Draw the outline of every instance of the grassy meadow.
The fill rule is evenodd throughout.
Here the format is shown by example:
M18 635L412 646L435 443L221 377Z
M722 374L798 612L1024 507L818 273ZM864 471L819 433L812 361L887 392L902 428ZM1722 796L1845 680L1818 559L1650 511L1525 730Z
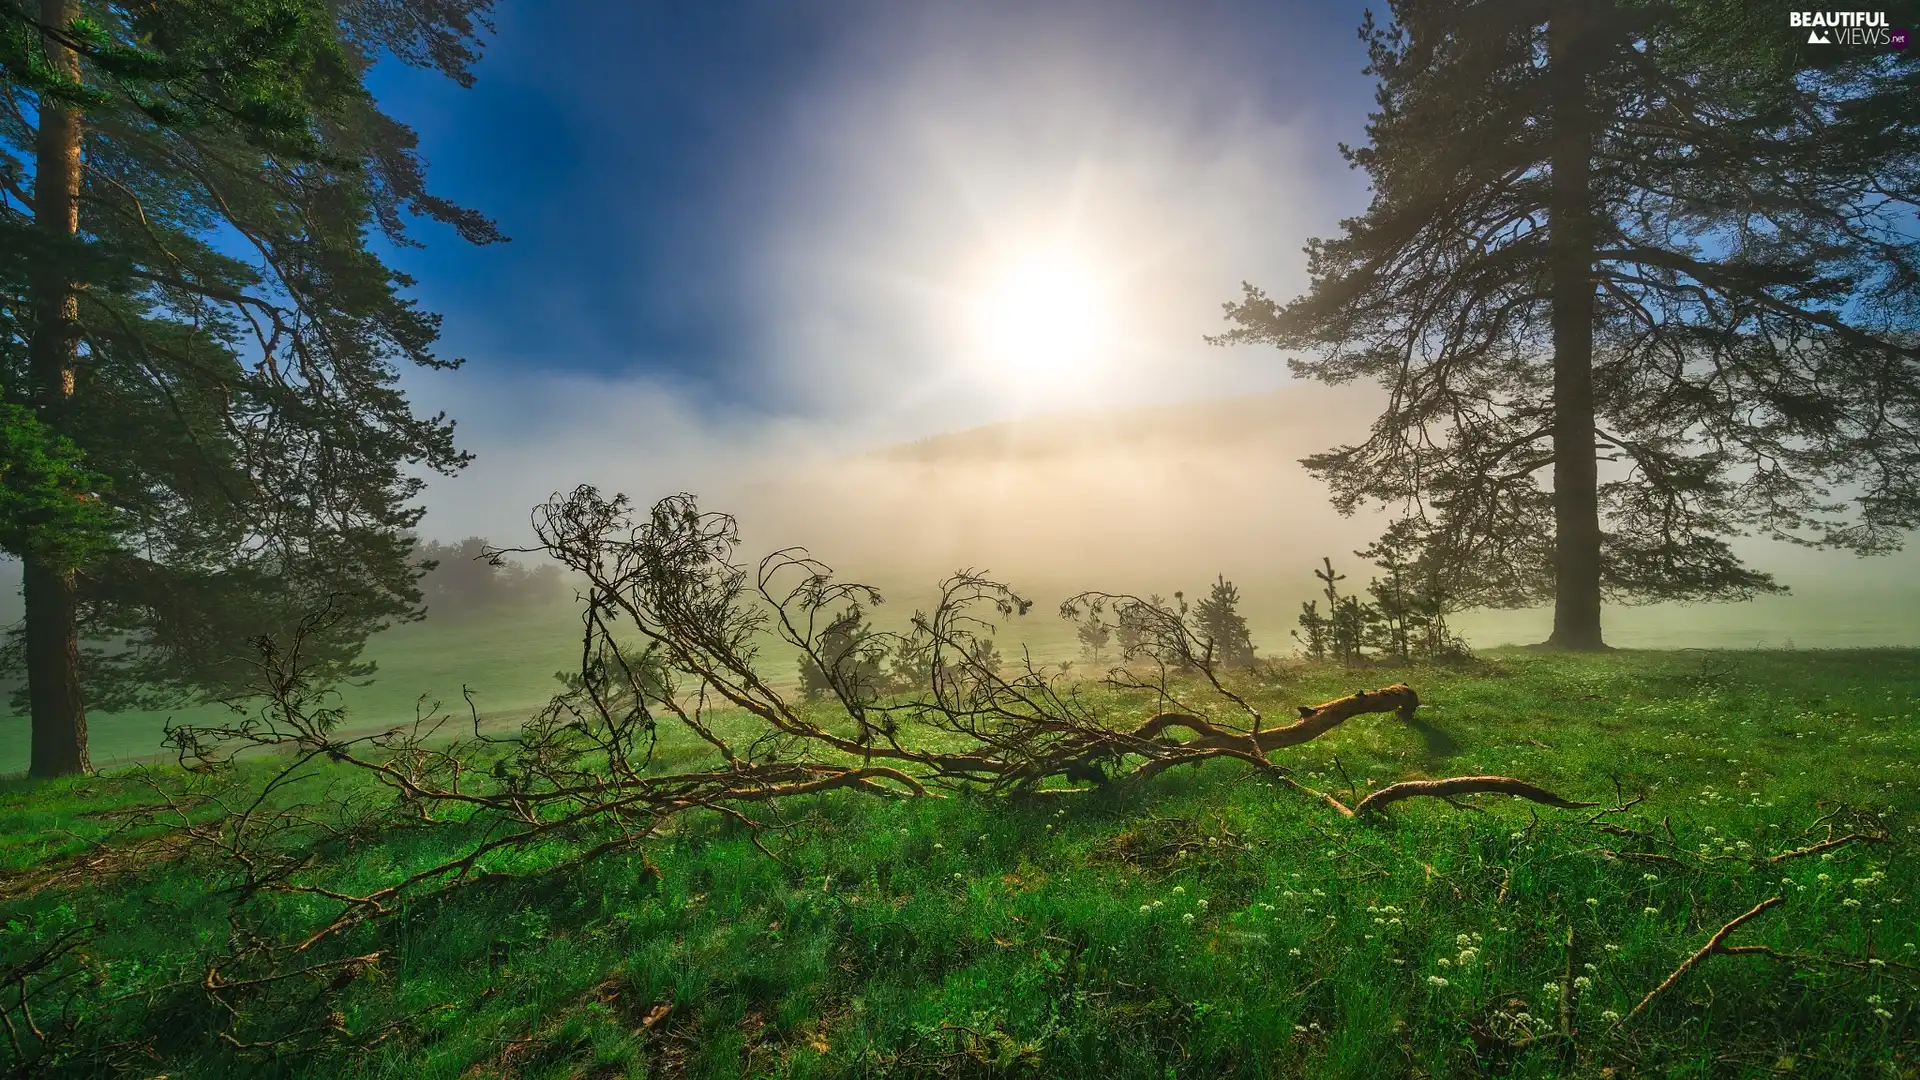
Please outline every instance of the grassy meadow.
M210 1007L190 994L104 1015L91 1038L147 1046L138 1075L463 1078L858 1076L1340 1077L1473 1076L1912 1076L1920 1065L1920 651L1799 649L1558 655L1493 649L1470 667L1351 671L1281 664L1245 684L1269 713L1401 679L1420 690L1423 724L1367 715L1277 759L1308 785L1347 793L1409 777L1491 772L1522 776L1576 799L1636 804L1606 816L1481 797L1456 805L1420 799L1356 823L1237 764L1216 763L1098 792L1025 799L886 799L843 791L784 805L762 852L738 821L693 818L641 857L606 857L565 875L499 879L365 929L340 949L383 954L346 992L345 1029L383 1036L357 1048L285 1058L219 1048L206 1037ZM142 792L134 773L0 788L0 895L16 937L86 920L114 928L93 947L103 999L176 980L227 933L224 903L193 864L157 859L96 882L76 869ZM433 859L458 831L416 831L330 853L343 886ZM1779 896L1727 941L1777 952L1709 955L1634 1014L1634 1007L1728 921ZM527 870L568 852L526 851L495 870ZM38 1065L35 1076L98 1075L79 1061ZM678 742L666 747L677 767L700 752ZM1792 853L1853 832L1879 837Z
M472 688L476 707L490 724L511 726L547 702L556 688L554 674L577 667L579 621L575 607L561 603L430 618L388 630L369 641L365 655L379 666L368 684L340 687L340 702L359 731L411 721L423 700L463 708L462 687ZM1863 648L1920 641L1920 577L1908 581L1896 572L1879 579L1856 573L1836 580L1796 582L1795 594L1735 604L1666 604L1609 609L1608 639L1617 646L1634 649ZM205 722L224 715L223 707L211 706L159 712L91 713L89 723L93 761L102 768L150 759L160 752L165 722ZM1073 661L1079 651L1073 625L1054 616L1059 599L1099 581L1016 578L1015 583L1038 601L1031 615L1001 627L1003 653L1029 648L1039 662ZM1261 656L1289 656L1295 644L1290 637L1301 603L1314 597L1305 566L1296 579L1241 579L1244 613ZM1456 629L1478 648L1543 641L1552 626L1550 610L1468 612L1453 619ZM882 629L904 630L913 611L933 606L938 573L891 574L875 580L887 599L874 618ZM24 773L30 752L24 715L0 724L0 775ZM797 652L769 635L762 643L765 670L777 686L793 686ZM1206 578L1153 586L1203 596Z

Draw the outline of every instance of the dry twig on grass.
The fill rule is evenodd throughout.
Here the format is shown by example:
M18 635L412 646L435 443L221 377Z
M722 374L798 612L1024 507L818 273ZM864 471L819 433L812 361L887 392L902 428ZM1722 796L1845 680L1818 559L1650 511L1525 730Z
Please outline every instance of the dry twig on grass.
M1855 841L1874 843L1885 842L1890 838L1884 834L1860 833L1855 832L1828 839L1808 846L1779 853L1768 858L1767 863L1777 863L1791 859L1819 853Z
M1720 928L1701 948L1681 963L1665 980L1648 992L1645 996L1619 1023L1624 1024L1632 1020L1648 1006L1658 995L1672 986L1695 966L1715 952L1730 951L1724 944L1728 936L1742 925L1774 906L1783 902L1783 897L1776 895L1760 902L1751 909L1733 919Z
M1370 794L1354 808L1357 815L1380 810L1393 803L1415 797L1431 797L1444 798L1461 795L1487 793L1504 794L1559 808L1585 808L1601 805L1594 802L1568 800L1544 788L1515 778L1498 776L1464 776L1439 779L1406 781L1390 785Z

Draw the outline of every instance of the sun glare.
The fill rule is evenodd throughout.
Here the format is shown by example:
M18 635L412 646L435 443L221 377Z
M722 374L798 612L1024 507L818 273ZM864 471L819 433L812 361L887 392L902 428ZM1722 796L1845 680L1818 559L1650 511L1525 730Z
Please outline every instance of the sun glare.
M1099 358L1108 317L1096 276L1084 262L1062 252L1034 253L1006 263L976 297L975 328L980 359L999 373L1029 383L1061 384L1087 375Z

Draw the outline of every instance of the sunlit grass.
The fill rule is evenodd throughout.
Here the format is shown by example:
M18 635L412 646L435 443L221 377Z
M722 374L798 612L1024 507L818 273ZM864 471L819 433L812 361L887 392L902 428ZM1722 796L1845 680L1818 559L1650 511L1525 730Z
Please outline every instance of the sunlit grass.
M693 821L639 857L606 859L566 878L478 887L439 907L404 914L344 948L389 950L379 975L352 989L348 1026L363 1031L410 1012L420 1019L369 1052L241 1067L189 1047L153 1069L191 1076L1188 1076L1598 1075L1602 1068L1676 1075L1862 1075L1899 1062L1915 1037L1920 719L1920 653L1647 653L1578 658L1503 651L1485 668L1284 672L1265 678L1259 699L1273 711L1404 678L1427 700L1425 734L1385 716L1363 717L1281 760L1314 787L1359 791L1410 776L1484 772L1517 774L1579 799L1646 798L1612 820L1677 840L1677 861L1609 857L1633 846L1577 813L1480 800L1484 813L1416 800L1377 824L1352 823L1233 764L1172 773L1138 788L1027 800L883 800L846 793L787 807L757 850L738 822ZM99 891L50 889L9 901L9 917L98 918L117 929L100 947L115 984L130 988L180 974L224 933L223 908L188 870L173 868ZM36 834L106 828L80 812L126 799L109 780L7 786L0 849L19 867ZM1717 928L1773 894L1786 900L1737 933L1736 941L1859 964L1792 964L1756 954L1712 956L1623 1028L1614 1024ZM345 887L441 857L450 836L401 834L342 861ZM1770 865L1748 862L1823 838L1804 829L1833 811L1893 838ZM494 870L530 869L565 852L525 851ZM1562 1059L1561 994L1569 992L1574 1062ZM692 748L669 740L663 750L678 762L698 760Z

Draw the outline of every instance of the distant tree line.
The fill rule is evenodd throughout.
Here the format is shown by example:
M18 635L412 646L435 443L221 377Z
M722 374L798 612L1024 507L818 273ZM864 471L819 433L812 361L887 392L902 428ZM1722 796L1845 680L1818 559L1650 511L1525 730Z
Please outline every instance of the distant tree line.
M1356 665L1371 657L1403 661L1467 656L1469 647L1448 627L1447 616L1462 606L1436 556L1437 548L1424 543L1415 522L1403 520L1357 556L1372 560L1384 575L1369 580L1365 596L1341 593L1339 583L1346 580L1327 557L1313 574L1321 582L1326 609L1318 599L1303 603L1294 634L1306 659ZM1110 645L1121 660L1152 659L1177 669L1191 669L1200 659L1226 670L1254 667L1255 649L1245 617L1237 610L1241 595L1236 585L1219 575L1208 596L1190 605L1183 592L1175 591L1171 603L1156 593L1139 602L1121 602L1109 613L1101 603L1090 604L1082 611L1076 631L1082 657L1095 662L1107 659ZM1166 641L1169 624L1179 627L1201 652L1196 657Z
M1106 604L1089 603L1078 624L1077 635L1084 658L1097 662L1107 658L1106 646L1114 644L1121 660L1150 656L1178 668L1187 668L1195 658L1154 639L1163 633L1162 621L1170 620L1188 629L1203 658L1227 669L1251 668L1256 657L1247 622L1237 611L1240 595L1236 586L1220 574L1207 597L1190 606L1183 591L1175 591L1171 604L1157 593L1138 603L1122 601L1113 607L1114 622L1106 622Z
M1322 613L1317 600L1303 603L1294 635L1307 659L1355 665L1366 659L1369 649L1378 656L1402 661L1459 657L1469 653L1465 641L1451 633L1446 616L1464 606L1451 582L1458 580L1442 562L1442 549L1422 535L1420 523L1410 518L1396 522L1375 544L1354 554L1373 561L1385 576L1370 579L1366 598L1339 592L1339 582L1346 580L1325 556L1314 575L1321 582L1328 609Z
M475 536L452 543L433 541L416 544L417 560L429 565L420 583L428 616L549 602L562 595L562 579L558 566L550 563L531 567L506 557L490 558L488 540Z
M799 677L803 696L812 701L844 692L859 698L926 691L931 687L933 674L930 664L934 643L931 633L919 625L903 635L880 634L869 622L865 610L855 604L834 617L818 636L818 658L807 654L799 660ZM998 673L1003 663L995 642L984 635L968 642L965 658L952 663L972 663L989 673Z

